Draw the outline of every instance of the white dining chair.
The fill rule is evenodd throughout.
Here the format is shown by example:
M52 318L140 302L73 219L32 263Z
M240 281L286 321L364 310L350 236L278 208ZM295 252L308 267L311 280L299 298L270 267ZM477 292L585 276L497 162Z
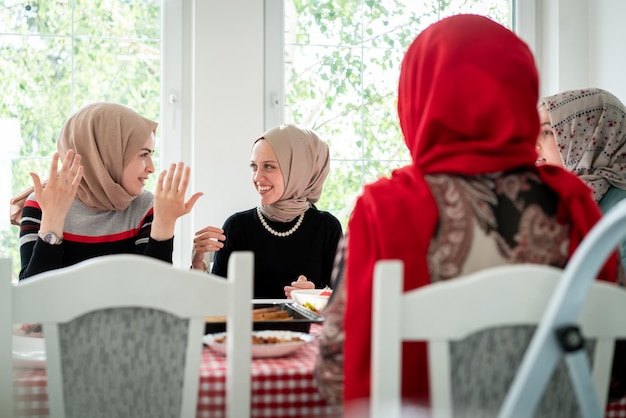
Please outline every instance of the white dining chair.
M372 353L372 373L370 407L372 417L396 418L402 415L401 386L401 345L403 341L422 341L427 342L431 416L435 418L456 416L479 417L497 416L536 326L540 321L552 294L563 273L561 269L542 265L522 264L493 267L459 278L434 284L403 293L403 265L399 260L377 261L374 274ZM600 398L607 401L614 339L626 336L626 292L614 284L596 282L592 283L578 322L588 342L586 346L592 357L594 386ZM535 416L580 416L580 411L565 365L562 361L545 392Z
M512 416L523 418L532 416L541 393L558 359L564 357L567 363L578 401L585 417L603 417L606 401L605 393L598 389L598 382L594 381L597 391L593 392L588 363L580 351L568 347L567 341L576 338L580 331L572 326L587 300L589 291L593 292L594 280L602 266L610 255L626 237L626 201L621 201L610 210L592 229L586 236L568 263L562 278L555 289L548 305L503 405L499 416L505 418ZM621 306L613 305L613 321L621 321L625 316L623 301ZM567 338L557 337L564 330L569 330ZM582 336L587 336L587 330L583 330Z
M200 272L177 268L160 260L138 255L113 255L94 258L72 266L43 273L15 284L7 280L0 280L0 395L0 416L13 416L12 396L11 337L14 323L42 323L45 343L47 386L50 417L68 418L127 417L196 417L199 377L205 317L227 315L227 400L226 409L228 417L246 417L250 415L251 314L252 303L253 254L249 252L231 254L227 279ZM10 262L2 259L0 274L5 275L10 271Z

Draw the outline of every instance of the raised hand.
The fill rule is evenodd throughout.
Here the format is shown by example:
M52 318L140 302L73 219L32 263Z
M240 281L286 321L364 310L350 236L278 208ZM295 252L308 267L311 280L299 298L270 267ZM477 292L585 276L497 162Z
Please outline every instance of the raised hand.
M59 153L55 152L52 158L49 177L46 186L44 187L40 178L36 173L29 173L33 181L35 196L42 211L40 230L46 232L53 232L58 236L62 236L64 227L65 220L76 194L82 178L84 169L81 163L81 156L77 154L73 149L67 151L63 162L62 167L59 171Z
M199 192L192 195L186 202L185 197L189 182L190 176L190 168L185 166L182 161L177 164L171 164L169 169L161 172L157 181L154 203L154 218L151 230L151 237L156 240L166 240L172 238L174 233L175 224L178 218L190 212L198 199L204 194Z

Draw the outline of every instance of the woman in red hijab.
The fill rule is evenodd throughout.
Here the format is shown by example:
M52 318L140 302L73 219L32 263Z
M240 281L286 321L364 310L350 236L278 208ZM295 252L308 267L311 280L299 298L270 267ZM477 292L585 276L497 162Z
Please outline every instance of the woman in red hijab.
M355 206L348 225L343 263L338 264L335 295L325 311L326 319L321 344L322 350L316 373L319 385L328 399L344 403L345 409L368 398L370 389L370 360L373 266L378 259L401 259L404 263L404 289L409 290L441 280L448 280L497 265L520 263L535 263L563 267L581 240L601 215L586 186L571 173L554 166L536 167L535 144L540 125L536 108L538 100L538 76L531 50L513 32L485 17L474 15L458 15L441 20L425 29L408 49L401 66L398 95L398 115L405 142L411 153L413 164L394 171L392 175L365 187ZM404 343L402 390L405 400L427 406L429 393L425 344L421 343ZM614 255L602 271L601 279L615 281L617 260Z

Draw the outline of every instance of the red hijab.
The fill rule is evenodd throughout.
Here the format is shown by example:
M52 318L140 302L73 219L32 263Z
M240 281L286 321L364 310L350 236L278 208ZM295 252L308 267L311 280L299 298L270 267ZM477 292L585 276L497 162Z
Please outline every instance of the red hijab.
M347 406L351 401L368 397L370 388L370 362L372 275L374 263L381 259L399 259L404 262L406 290L430 284L426 257L438 220L438 208L423 176L432 173L453 173L467 175L498 172L522 166L537 171L544 182L560 196L557 218L561 222L571 224L570 255L601 214L587 187L573 175L560 168L548 166L536 168L535 142L539 131L539 121L536 105L538 101L538 76L531 50L513 32L485 17L474 15L458 15L441 20L425 29L408 49L401 66L398 96L399 121L414 163L395 171L390 179L383 179L365 187L353 210L348 227L346 277L347 295L344 322L345 329L344 364L345 377L344 398ZM428 405L428 381L425 344L421 343L404 344L402 390L405 397ZM603 271L605 279L615 281L617 261L616 257Z

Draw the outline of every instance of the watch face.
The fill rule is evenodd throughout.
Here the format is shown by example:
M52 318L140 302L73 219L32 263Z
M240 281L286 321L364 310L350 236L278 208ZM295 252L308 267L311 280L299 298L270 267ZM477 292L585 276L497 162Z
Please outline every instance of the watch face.
M48 232L41 236L42 240L47 243L52 244L56 244L60 243L60 241L58 237L54 234L50 232Z

